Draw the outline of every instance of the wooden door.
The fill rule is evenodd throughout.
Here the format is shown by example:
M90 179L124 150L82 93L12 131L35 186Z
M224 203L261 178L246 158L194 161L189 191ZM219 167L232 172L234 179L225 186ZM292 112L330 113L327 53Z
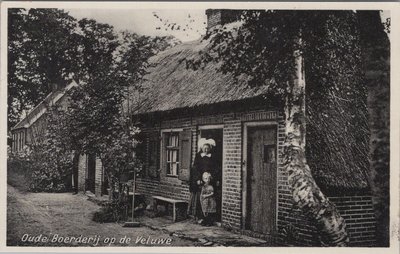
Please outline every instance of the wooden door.
M265 234L272 234L275 228L276 206L276 184L277 154L276 156L277 148L276 141L277 139L276 126L264 126L260 127L248 127L247 154L248 167L247 180L247 215L246 222L247 228L253 231Z

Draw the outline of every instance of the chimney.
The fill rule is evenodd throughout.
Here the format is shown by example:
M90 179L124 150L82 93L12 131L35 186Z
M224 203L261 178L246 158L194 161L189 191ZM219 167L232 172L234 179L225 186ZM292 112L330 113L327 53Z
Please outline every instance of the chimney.
M240 20L240 18L242 10L222 9L208 9L206 10L207 20L207 31L219 25L223 25L234 22Z

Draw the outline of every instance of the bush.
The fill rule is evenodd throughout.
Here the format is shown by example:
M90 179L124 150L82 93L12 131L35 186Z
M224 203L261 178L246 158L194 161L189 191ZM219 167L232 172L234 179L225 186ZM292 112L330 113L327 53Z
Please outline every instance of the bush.
M18 153L12 153L8 148L7 163L7 183L12 186L17 188L23 191L28 191L30 187L31 182L30 169L31 168L30 161L27 159L30 152L27 146L22 152Z
M44 117L46 122L46 129L42 138L37 138L31 147L32 151L28 158L31 163L31 170L30 168L32 182L30 187L31 191L38 192L64 192L70 190L70 181L74 165L73 163L74 153L69 145L68 138L68 133L66 130L66 126L68 122L64 111L56 106L49 107Z
M44 192L62 192L69 191L71 187L69 183L71 178L73 163L73 155L68 151L57 149L53 142L48 140L32 147L25 146L23 150L19 152L14 152L8 151L7 166L8 175L7 179L7 183L23 191Z
M31 181L30 190L34 192L64 192L69 190L67 187L67 183L72 173L73 164L72 155L66 151L57 151L57 147L50 143L45 142L39 145L36 145L33 150L30 157L31 165Z
M96 222L105 223L122 221L126 220L126 213L127 205L123 203L119 202L110 202L112 203L107 203L98 211L96 211L93 215L92 220Z

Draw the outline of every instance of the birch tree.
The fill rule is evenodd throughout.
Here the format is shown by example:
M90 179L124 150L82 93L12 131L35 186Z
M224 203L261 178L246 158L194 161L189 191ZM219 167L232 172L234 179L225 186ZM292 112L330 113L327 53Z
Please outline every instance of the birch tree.
M361 70L361 40L359 23L355 12L351 11L244 11L240 22L223 27L218 27L206 35L205 39L210 41L209 46L198 58L187 60L189 68L201 68L211 61L222 62L220 71L238 76L246 74L249 86L267 86L269 91L267 95L279 98L284 108L286 127L286 142L283 156L294 203L316 225L322 246L348 246L349 240L345 222L334 205L328 198L316 181L317 177L328 172L330 168L320 172L317 168L328 167L338 170L338 167L353 168L366 179L365 170L368 166L369 133L367 125L366 89ZM323 134L314 139L312 145L323 145L331 147L330 154L334 158L327 164L319 165L316 156L308 153L305 148L306 122L310 127L324 130ZM359 186L367 187L366 180L360 180ZM306 107L306 102L313 105L314 110ZM311 168L309 159L314 156ZM321 160L325 160L324 155L319 155ZM339 125L337 117L341 118ZM342 132L336 131L343 128Z

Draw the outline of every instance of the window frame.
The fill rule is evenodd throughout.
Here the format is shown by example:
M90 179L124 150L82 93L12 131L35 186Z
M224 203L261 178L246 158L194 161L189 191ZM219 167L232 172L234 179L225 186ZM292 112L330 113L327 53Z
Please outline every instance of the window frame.
M163 170L166 177L177 178L178 178L179 174L179 169L181 160L180 155L180 133L184 130L181 128L177 129L165 129L161 130L161 149L162 149L160 158L162 165ZM168 163L172 163L168 161L168 151L170 150L174 150L176 151L178 160L175 162L177 166L176 169L176 174L170 174L168 171ZM169 135L173 133L176 134L177 140L177 142L176 146L171 147L167 147L168 142L167 137L169 138Z

